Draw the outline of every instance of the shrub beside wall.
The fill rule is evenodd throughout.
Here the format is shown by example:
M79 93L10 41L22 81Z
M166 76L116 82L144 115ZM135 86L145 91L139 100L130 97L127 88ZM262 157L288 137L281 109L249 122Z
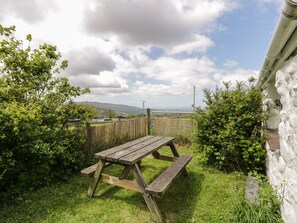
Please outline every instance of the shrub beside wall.
M198 108L197 113L194 118L196 122L196 128L194 142L195 147L201 152L202 156L201 160L206 164L212 164L222 170L238 170L246 172L253 171L263 171L265 162L266 153L264 149L265 138L261 134L261 123L267 118L262 109L262 97L261 90L254 87L255 79L250 79L248 83L241 82L237 82L235 86L231 85L229 82L224 84L223 88L217 88L213 91L209 90L204 90L204 99L206 106L204 109Z

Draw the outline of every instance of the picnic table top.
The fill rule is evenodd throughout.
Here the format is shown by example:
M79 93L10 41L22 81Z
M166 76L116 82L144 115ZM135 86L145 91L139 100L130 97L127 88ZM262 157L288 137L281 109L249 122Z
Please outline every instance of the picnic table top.
M154 136L146 136L141 138L109 149L95 154L95 158L97 158L111 162L116 163L118 163L126 165L132 165L149 155L163 146L170 144L174 139L174 137Z

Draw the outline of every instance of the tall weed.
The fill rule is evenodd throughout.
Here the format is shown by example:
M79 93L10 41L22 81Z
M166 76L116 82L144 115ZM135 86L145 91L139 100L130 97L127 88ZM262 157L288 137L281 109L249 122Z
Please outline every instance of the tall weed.
M233 217L232 222L241 223L283 223L281 216L281 211L280 209L282 197L278 196L276 190L272 188L270 184L266 181L261 180L260 183L258 198L256 202L252 203L245 197L244 193L240 194L241 198L240 204L235 208Z

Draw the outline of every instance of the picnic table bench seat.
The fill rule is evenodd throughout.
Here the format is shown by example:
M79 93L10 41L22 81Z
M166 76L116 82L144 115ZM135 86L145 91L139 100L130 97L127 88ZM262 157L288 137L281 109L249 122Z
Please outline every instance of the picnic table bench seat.
M150 184L146 187L145 191L150 194L156 197L162 197L165 192L169 187L173 181L178 175L185 167L190 161L193 157L190 155L184 155L179 157L175 160L171 166L170 166L160 175ZM186 174L186 172L183 173Z
M88 167L87 167L80 171L81 175L89 177L93 177L94 174L96 170L98 163L92 165ZM110 165L111 163L106 162L105 165L106 166Z
M97 163L93 165L85 168L82 170L81 169L81 174L85 176L92 177L96 169L98 164Z

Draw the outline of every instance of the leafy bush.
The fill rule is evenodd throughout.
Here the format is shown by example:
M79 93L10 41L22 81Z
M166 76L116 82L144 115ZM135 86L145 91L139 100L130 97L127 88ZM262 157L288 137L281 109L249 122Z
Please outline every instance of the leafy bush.
M35 49L30 49L31 35L27 35L28 47L24 46L22 41L14 38L15 27L6 28L0 25L0 140L0 200L10 199L12 194L18 194L24 190L35 188L63 178L74 170L79 169L84 157L81 148L84 132L78 127L69 126L68 119L75 118L86 119L93 115L92 112L74 104L72 99L88 91L89 90L72 86L66 78L56 77L60 70L67 67L67 61L62 61L58 64L61 56L55 46L44 44Z
M257 202L252 203L246 198L244 194L241 195L241 201L239 205L237 205L234 211L234 219L232 219L232 222L241 223L282 223L283 221L281 217L281 209L280 211L281 201L278 197L276 192L267 181L262 180L260 183L259 192Z
M254 171L261 171L264 167L266 153L263 147L265 140L261 132L261 124L267 117L262 108L262 97L261 90L254 87L255 79L251 78L248 83L238 81L234 87L229 82L224 84L223 88L217 88L213 91L209 90L204 90L205 101L206 105L205 109L198 108L194 117L196 124L196 129L193 141L194 146L202 153L202 161L206 164L211 164L222 170L240 170L245 172Z

